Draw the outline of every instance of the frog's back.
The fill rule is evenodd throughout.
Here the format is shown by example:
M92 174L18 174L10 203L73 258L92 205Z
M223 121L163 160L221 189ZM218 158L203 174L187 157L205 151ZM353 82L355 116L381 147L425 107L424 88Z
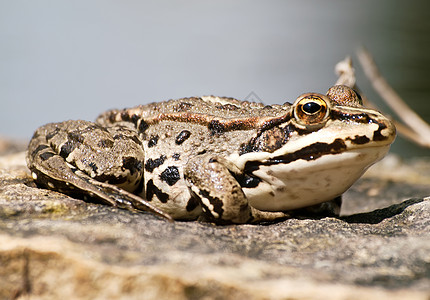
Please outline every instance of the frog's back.
M150 123L168 119L185 119L189 122L193 122L201 124L215 120L231 120L242 121L250 125L261 118L273 118L285 114L290 106L289 104L281 105L265 105L261 103L243 101L228 97L206 96L201 97L192 97L151 103L121 110L116 109L108 111L98 117L97 122L102 124L126 121L138 122L138 119L143 119Z

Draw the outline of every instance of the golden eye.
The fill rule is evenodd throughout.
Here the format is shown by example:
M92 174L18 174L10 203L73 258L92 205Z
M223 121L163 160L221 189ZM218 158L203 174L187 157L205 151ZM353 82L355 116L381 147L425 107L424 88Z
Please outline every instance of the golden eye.
M295 117L298 123L305 125L317 125L326 120L328 115L329 101L326 96L318 94L305 94L298 98L295 105L294 112Z

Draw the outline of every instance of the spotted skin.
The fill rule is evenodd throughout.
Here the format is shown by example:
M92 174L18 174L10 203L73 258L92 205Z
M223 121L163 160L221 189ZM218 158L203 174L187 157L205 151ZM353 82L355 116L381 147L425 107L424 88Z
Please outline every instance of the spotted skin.
M48 124L38 128L30 142L27 153L27 163L37 185L68 194L80 194L97 199L103 203L131 210L146 210L169 219L186 220L201 220L218 224L255 223L283 218L299 213L331 215L339 212L340 196L367 168L386 153L395 136L395 128L389 120L376 111L362 107L358 94L345 86L334 86L324 95L313 93L301 95L294 104L264 106L260 104L222 97L185 98L120 110L111 110L100 115L95 122L69 121Z

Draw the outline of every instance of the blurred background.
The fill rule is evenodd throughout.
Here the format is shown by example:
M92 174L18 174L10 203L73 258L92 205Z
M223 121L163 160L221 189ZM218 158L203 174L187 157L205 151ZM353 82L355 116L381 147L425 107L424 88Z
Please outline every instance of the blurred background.
M353 55L360 89L386 112L391 113L374 92L358 64L354 52L364 44L373 55L384 76L410 106L426 120L430 122L430 20L429 15L430 1L426 0L372 0L254 1L245 0L191 1L84 0L64 1L0 0L0 136L29 140L35 128L45 123L70 119L94 120L98 114L108 109L129 107L154 101L211 94L239 98L260 98L265 104L291 102L301 93L311 91L324 93L335 82L334 65L348 55ZM398 138L391 150L404 157L430 155L430 150L418 147Z

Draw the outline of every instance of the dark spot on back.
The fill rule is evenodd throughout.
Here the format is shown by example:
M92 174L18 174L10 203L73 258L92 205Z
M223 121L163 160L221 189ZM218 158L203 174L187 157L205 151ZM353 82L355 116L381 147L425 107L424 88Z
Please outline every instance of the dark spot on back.
M142 133L150 126L143 120L141 120L138 126L138 129L140 133Z
M180 178L180 174L178 168L175 166L168 166L160 175L160 179L165 182L170 186L173 186Z
M130 121L130 114L129 116L128 112L124 111L121 113L121 119L124 121Z
M151 172L156 168L163 164L167 157L164 155L163 155L159 157L161 158L154 159L154 160L150 158L146 161L145 166L145 170L149 172Z
M219 120L213 120L209 123L208 128L213 136L214 135L215 135L223 133L225 130L225 126L222 124L221 124Z
M131 121L136 125L138 121L140 118L138 115L134 114L131 116Z
M148 142L148 146L149 148L152 147L156 146L158 141L159 137L158 135L154 136L151 136Z
M117 114L111 113L108 118L110 123L115 123L116 119L116 115Z
M219 105L214 106L218 109L225 110L237 110L240 108L235 105L231 104L227 103L229 104Z
M160 201L160 202L165 203L168 201L169 197L170 196L166 193L162 192L159 188L155 186L152 179L151 179L147 182L146 189L146 200L150 202L155 194Z
M172 156L173 159L177 161L180 159L180 154L178 153L174 153Z
M178 145L182 144L182 143L190 137L191 133L191 132L187 130L184 130L180 132L177 136L175 140L175 143Z
M175 110L179 112L184 111L186 111L190 109L193 105L193 104L186 102L180 102L175 108Z

